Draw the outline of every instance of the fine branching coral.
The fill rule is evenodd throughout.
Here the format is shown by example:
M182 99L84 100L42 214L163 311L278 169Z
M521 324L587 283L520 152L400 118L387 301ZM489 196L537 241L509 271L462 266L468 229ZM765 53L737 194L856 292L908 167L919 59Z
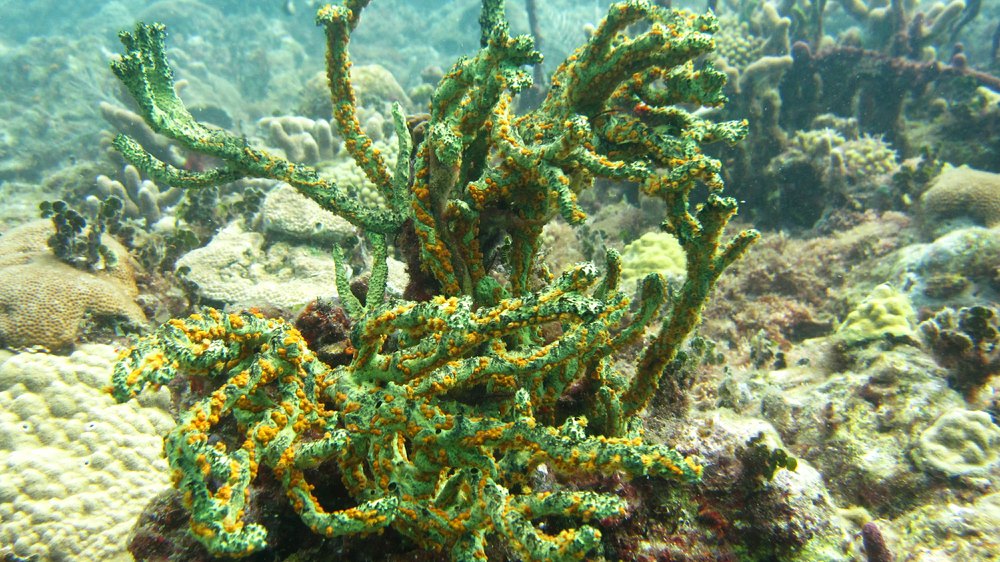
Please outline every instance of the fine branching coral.
M398 103L393 111L399 156L393 170L359 124L346 46L368 0L348 0L319 10L316 22L326 29L328 74L335 119L347 150L382 197L366 204L313 169L250 146L243 138L197 122L176 95L161 26L140 24L133 33L121 33L125 53L112 64L152 129L189 150L212 156L220 165L205 171L185 171L158 160L127 135L116 137L115 145L134 166L162 184L195 189L250 176L281 180L363 230L374 251L365 295L354 296L343 264L336 275L340 303L351 318L350 363L333 367L320 362L295 328L252 312L225 313L210 309L169 322L122 354L113 376L113 394L121 401L180 376L209 377L216 389L189 409L166 440L166 452L197 538L215 555L239 556L265 548L269 536L260 522L246 519L254 480L267 470L282 484L295 511L315 532L330 536L372 533L390 527L427 549L448 551L454 560L485 560L487 540L505 543L523 560L580 560L601 548L599 524L625 515L626 501L614 494L567 487L534 490L531 475L543 469L564 476L620 473L689 482L700 479L701 466L668 446L643 441L640 416L693 328L717 278L758 236L751 230L724 241L723 230L736 211L736 200L723 196L719 162L703 154L703 144L741 139L746 123L708 121L682 107L722 105L725 75L695 60L713 48L714 17L661 8L643 0L617 2L589 39L554 72L546 99L527 114L514 113L513 95L530 85L530 66L541 59L528 36L510 36L501 0L482 1L480 52L457 62L438 83L428 115L407 121ZM635 304L619 289L620 258L609 251L603 275L594 264L578 264L555 279L547 277L537 255L543 226L558 214L575 226L586 219L575 198L597 178L631 181L667 204L663 229L676 238L687 258L684 282L670 293L657 273L642 279ZM410 258L411 285L419 283L427 299L398 301L385 296L389 245ZM338 509L321 505L309 477L318 470L336 472L357 505ZM631 377L615 369L614 354L641 339L654 317L664 321L647 342ZM557 533L546 532L548 519L560 519ZM705 190L692 205L692 190Z

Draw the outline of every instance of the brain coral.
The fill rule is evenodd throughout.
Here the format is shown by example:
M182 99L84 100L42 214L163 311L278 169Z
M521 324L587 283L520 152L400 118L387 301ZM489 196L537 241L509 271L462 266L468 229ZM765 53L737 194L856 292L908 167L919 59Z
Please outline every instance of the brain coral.
M162 455L162 435L175 425L166 408L169 398L165 390L145 401L117 404L103 389L117 353L108 345L84 344L68 357L39 353L18 353L0 364L0 546L18 559L48 561L90 560L110 561L131 560L124 543L140 511L152 497L169 486L168 469Z
M126 249L110 237L105 236L103 242L121 258L115 268L107 271L89 272L77 269L58 260L47 246L47 238L53 234L52 221L40 220L12 229L0 238L0 345L14 348L38 345L51 349L59 349L73 344L78 338L82 323L88 318L121 318L132 324L145 323L145 316L133 300L138 293Z
M931 186L921 197L921 210L925 222L930 225L942 219L964 217L984 226L991 227L1000 225L1000 174L976 170L966 166L946 168L933 182Z
M959 409L942 415L937 421L920 435L918 444L913 453L914 462L923 470L940 473L946 476L979 475L986 473L1000 461L1000 429L987 412Z

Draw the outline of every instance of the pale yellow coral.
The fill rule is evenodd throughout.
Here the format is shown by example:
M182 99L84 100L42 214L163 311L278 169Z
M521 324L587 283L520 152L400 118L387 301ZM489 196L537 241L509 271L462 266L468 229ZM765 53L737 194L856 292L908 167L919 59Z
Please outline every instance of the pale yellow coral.
M643 278L650 273L657 273L670 280L678 280L684 276L686 259L684 251L675 237L668 233L653 231L626 245L622 252L622 284L630 290Z
M915 312L907 296L887 284L883 284L876 287L869 296L850 312L836 332L836 338L848 344L857 344L885 338L916 341L915 324Z
M960 409L944 414L920 435L917 445L913 451L913 459L917 466L926 471L942 473L947 476L986 474L995 465L1000 462L1000 428L993 422L988 412Z
M0 361L0 550L24 560L55 561L131 561L125 543L138 515L150 499L170 485L167 466L162 456L162 435L175 425L167 407L170 398L166 391L119 405L104 390L116 353L110 345L84 344L68 357L39 353L19 353Z

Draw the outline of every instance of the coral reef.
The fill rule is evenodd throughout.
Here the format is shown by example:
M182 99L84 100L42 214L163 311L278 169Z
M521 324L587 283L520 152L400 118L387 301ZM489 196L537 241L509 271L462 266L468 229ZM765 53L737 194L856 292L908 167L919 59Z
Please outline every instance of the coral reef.
M183 166L186 160L185 156L174 146L170 142L169 138L158 134L143 120L142 116L131 110L108 102L101 102L98 107L100 113L103 119L117 131L124 132L135 138L151 151L159 159L177 166ZM126 176L126 182L131 183L135 182Z
M857 119L862 131L886 135L887 139L904 152L910 148L906 131L904 116L905 102L913 96L919 96L932 84L964 83L970 94L978 85L1000 90L1000 78L972 70L964 66L903 60L855 47L843 46L818 51L804 43L797 43L792 47L793 65L784 75L780 88L782 101L789 110L786 117L788 125L803 127L818 115L831 112L843 117L853 117ZM824 84L836 84L837 88L817 88L817 82Z
M273 145L283 150L285 156L293 161L315 166L324 161L332 160L336 155L340 147L331 130L330 121L323 119L311 119L307 117L295 116L282 116L280 117L267 117L260 120L259 126L267 132L270 140Z
M891 178L899 169L898 157L894 150L880 138L859 134L857 124L854 120L825 115L815 118L811 129L798 131L789 138L784 150L770 161L767 172L774 184L781 187L774 190L769 196L776 209L786 217L785 222L809 227L839 209L885 209L893 207L892 196L886 193L892 184ZM807 195L803 192L802 185L816 186ZM808 205L802 205L804 197L808 197Z
M934 492L929 477L912 465L908 451L915 446L919 432L928 427L941 415L964 406L961 396L947 386L943 369L911 343L874 340L842 352L834 335L809 341L786 351L786 368L732 375L721 382L719 403L746 415L760 415L775 427L782 437L790 454L822 469L824 474L838 474L828 482L831 494L843 505L860 505L876 514L895 515L930 501ZM742 386L746 391L742 393L722 389L738 389Z
M836 338L848 345L857 344L882 339L907 340L916 340L915 324L916 314L907 296L886 283L876 287L869 296L850 313L836 331Z
M906 533L900 533L896 543L898 552L906 553L907 559L917 562L932 562L945 559L960 560L988 560L994 557L1000 546L998 530L1000 526L1000 493L992 492L981 496L973 502L941 506L935 505L927 506L903 518L899 525Z
M881 278L904 290L916 309L927 309L935 312L947 306L954 307L986 306L998 301L1000 297L1000 278L997 273L1000 269L1000 230L980 227L967 227L950 231L929 243L908 245L875 267Z
M123 327L144 325L146 318L134 301L138 293L126 249L109 236L102 237L102 243L121 258L114 267L98 271L82 271L59 260L48 247L48 239L53 236L54 228L51 221L43 220L29 223L8 231L0 240L0 341L4 346L13 348L38 345L53 349L67 348L78 340L85 323L118 322Z
M332 213L286 184L278 184L265 196L258 215L252 225L245 221L233 221L216 233L205 246L193 249L177 259L176 269L204 303L236 310L255 307L269 307L291 315L316 298L336 297L336 287L329 281L335 277L335 262L332 256L316 250L315 245L335 245L352 253L359 243L355 228L342 218ZM408 282L400 262L389 258L389 294L401 295Z
M991 227L1000 225L1000 174L973 169L966 166L948 167L942 171L920 198L920 211L922 220L938 234L942 234L943 223L955 219L965 219L975 224Z
M706 554L697 551L705 546L689 537L669 521L651 520L650 525L670 525L673 529L661 531L664 544L649 547L663 549L661 555L652 559L686 559L687 554L698 554L707 559L745 556L750 559L847 561L844 551L845 524L838 515L834 500L824 484L822 475L807 461L798 459L794 471L778 467L771 480L762 477L762 471L770 470L760 458L748 453L748 443L755 440L769 459L772 451L788 449L771 424L754 415L737 415L724 407L703 416L696 416L662 427L651 426L649 430L682 447L697 448L707 467L699 487L697 513L691 515L706 522L713 531L712 536L700 539L708 546Z
M96 177L95 193L86 198L88 205L96 209L100 207L100 201L113 197L119 198L123 203L123 215L130 219L143 221L147 228L153 227L163 216L166 210L178 204L184 195L184 190L177 188L169 188L162 190L151 180L142 178L135 166L127 165L122 168L120 180L101 174Z
M789 228L810 228L830 215L850 210L886 209L905 210L911 203L878 176L855 175L861 185L846 191L841 159L811 165L812 170L786 166L793 140L818 128L813 122L827 115L855 122L855 137L844 136L868 145L873 154L886 153L889 144L901 162L929 150L956 165L968 164L994 172L1000 140L995 100L1000 84L993 64L983 60L983 30L976 19L981 2L889 2L786 0L750 2L720 0L711 2L725 25L719 40L719 66L731 77L728 92L732 100L720 114L746 116L751 120L748 142L722 151L729 180L750 203L746 210L763 223Z
M0 351L0 381L16 367L18 383L0 391L0 420L14 424L15 451L0 446L0 560L129 559L160 560L207 561L262 528L267 531L245 560L554 559L813 562L990 560L1000 551L998 322L1000 291L1000 226L991 202L1000 165L1000 4L975 0L707 0L719 26L640 17L612 32L601 22L611 1L507 2L501 17L479 23L483 0L339 0L317 31L312 12L322 1L38 1L6 4L0 40L0 190L0 247L21 237L12 227L33 219L42 200L58 223L17 257L45 263L9 277L0 315L22 352ZM98 392L97 369L109 370L110 350L79 342L121 342L121 329L139 324L135 304L158 324L177 317L122 356L145 367L119 374L119 386L164 406L167 393L138 392L165 378L179 426L157 409L156 432L168 434L167 458L147 466L158 439ZM108 197L118 197L132 236L119 239L140 265L120 284L99 250L106 237L87 234L73 208L90 223ZM716 233L715 196L740 200L740 220L772 230L742 260L689 263L730 240ZM117 29L157 20L171 31L161 53L137 30L120 63L140 61L125 89L106 68ZM97 281L126 314L80 311L75 301ZM710 144L712 122L749 118L743 142ZM644 279L665 257L643 245L652 237L673 238L671 279ZM653 474L685 456L701 476ZM163 489L125 538L130 520L155 489ZM309 44L327 30L330 60ZM650 175L679 181L656 194ZM122 467L153 468L144 483ZM709 31L715 50L687 38ZM58 263L45 238L79 269ZM620 466L637 451L661 456ZM101 437L77 430L94 420ZM95 380L77 387L70 370ZM476 43L484 50L450 64Z
M980 86L972 92L954 100L943 98L936 98L929 104L930 112L934 119L933 124L925 129L924 142L933 147L940 155L947 155L947 160L957 165L965 165L995 172L1000 171L996 163L1000 157L1000 136L992 133L1000 128L1000 88ZM977 142L968 142L970 138L976 138ZM997 34L998 44L1000 46L1000 34ZM921 126L919 122L914 124L916 128ZM976 136L970 136L970 132Z
M788 158L803 158L809 160L829 159L827 161L818 163L817 168L825 174L840 174L853 181L872 180L877 177L891 175L899 168L896 153L881 139L865 135L858 136L855 126L848 126L852 130L845 136L841 131L828 128L796 132L790 140L786 150L790 153Z
M304 196L287 184L280 184L268 193L262 203L258 220L264 232L272 242L281 240L322 244L335 244L349 247L356 237L353 226L340 217L323 208L316 202Z
M990 373L992 288L996 258L992 230L977 226L954 231L929 244L912 243L920 238L919 224L868 213L873 223L854 228L870 235L862 239L840 224L830 233L817 233L807 241L769 238L733 268L720 285L726 299L748 307L776 314L783 303L761 303L758 286L804 296L811 288L821 305L810 308L846 316L845 303L857 302L873 286L889 281L914 300L913 308L896 317L907 338L872 337L846 346L829 329L813 334L814 339L774 339L771 358L754 362L754 347L720 348L727 358L726 366L711 377L703 376L692 388L696 405L707 416L718 416L719 408L732 408L743 417L760 416L778 431L788 453L822 471L835 504L852 507L842 512L868 542L866 523L875 520L887 549L854 550L856 559L883 560L892 552L899 559L927 561L964 557L989 560L996 545L995 499L992 493L1000 474L996 459L996 380ZM710 309L703 335L711 338L733 318ZM951 282L958 290L948 290L946 274L966 280ZM723 342L732 341L743 330L724 333ZM720 469L708 463L705 473L713 475ZM730 282L747 291L740 301L742 291L729 289ZM913 334L915 318L924 320Z
M730 78L728 86L734 94L742 96L745 102L755 96L769 97L762 86L764 82L776 83L791 64L789 35L792 22L790 18L782 16L773 4L762 1L751 14L727 14L721 17L722 30L718 35L718 48L712 56L718 58L721 68Z
M132 559L123 546L143 505L169 485L167 465L161 454L161 438L174 424L165 395L151 393L140 401L117 405L106 392L107 374L117 355L110 345L86 344L67 356L27 352L0 359L0 470L4 475L0 482L0 544L10 548L4 560L92 560L123 561Z
M887 276L878 276L873 280L858 277L875 267L855 267L859 263L890 261L913 234L907 234L911 220L898 213L867 213L857 219L857 224L844 225L826 235L803 240L780 233L773 233L765 237L746 258L734 264L731 273L720 280L716 296L706 313L705 328L714 338L738 347L761 332L782 349L807 339L829 334L850 311L874 286L885 282ZM892 280L901 287L903 282Z
M1000 429L987 412L959 409L944 414L922 433L912 453L915 464L923 470L951 477L965 475L985 474L1000 462Z
M524 65L540 62L529 37L510 35L502 1L483 0L481 14L481 51L456 63L438 85L423 131L414 144L399 104L392 109L399 156L394 172L360 126L346 47L367 0L347 0L342 6L321 7L316 19L327 31L328 74L338 128L348 152L383 197L385 205L369 206L314 170L248 145L243 139L195 120L178 99L164 49L162 25L143 25L121 36L126 52L111 66L133 96L148 124L190 150L214 156L222 165L202 171L181 170L143 150L135 140L120 134L114 143L127 159L158 182L185 187L206 186L243 177L277 178L364 230L375 251L364 298L353 295L342 266L336 276L340 302L352 320L350 364L333 368L320 362L293 328L253 313L225 314L211 309L165 325L124 353L113 377L114 395L121 401L181 375L209 377L216 389L193 405L166 439L168 457L198 540L216 554L243 555L266 547L268 534L261 522L245 520L251 483L267 470L280 482L298 515L313 531L328 536L363 534L391 527L428 550L445 550L456 560L484 559L487 540L499 540L524 560L571 560L602 548L600 526L626 514L626 503L615 494L567 487L533 489L531 476L545 467L559 475L616 473L693 483L701 466L668 446L642 441L639 417L695 324L715 280L758 236L751 230L723 240L723 229L736 211L736 201L723 196L719 162L703 154L702 144L738 140L746 130L742 122L709 122L678 104L720 105L725 77L709 65L697 66L692 61L711 49L715 18L666 9L638 0L615 3L592 37L555 71L549 93L536 109L519 116L512 112L512 95L530 83ZM618 287L621 261L609 251L603 279L593 265L577 265L539 288L534 278L541 227L557 214L572 225L585 219L575 197L597 177L632 181L667 204L664 225L686 253L685 279L669 301L660 275L645 277L633 315ZM387 244L399 235L413 243L401 252L417 252L429 301L385 300ZM325 509L310 480L317 466L334 467L356 506ZM666 300L666 318L640 353L634 376L628 378L614 369L609 356L638 340ZM550 535L545 519L566 520L566 526ZM690 201L694 188L707 190L696 209ZM558 328L548 340L542 327L553 324Z
M360 116L359 120L363 125L376 114L390 114L392 103L398 103L408 109L411 105L411 101L392 73L383 66L376 64L351 66L350 73ZM302 101L298 110L305 118L326 119L332 114L333 108L329 94L327 78L324 73L318 73L307 82L301 95ZM369 127L363 127L370 135L376 132Z
M846 13L864 26L869 32L865 38L865 47L918 60L936 57L935 46L939 47L954 39L962 26L968 22L965 17L966 3L962 0L952 0L948 2L935 2L926 8L918 3L893 2L889 4L859 0L839 0ZM976 0L972 0L969 5L977 4Z
M319 297L335 296L336 290L328 280L335 274L335 263L331 257L319 254L308 248L280 242L265 247L265 237L258 233L244 230L239 224L231 224L216 234L206 246L192 250L177 260L176 267L185 279L197 285L196 292L203 302L240 309L258 306L273 306L280 310L292 311Z
M577 230L564 221L556 220L547 224L544 228L541 236L539 254L543 256L546 267L555 274L559 274L575 264L588 259L581 250L577 241Z

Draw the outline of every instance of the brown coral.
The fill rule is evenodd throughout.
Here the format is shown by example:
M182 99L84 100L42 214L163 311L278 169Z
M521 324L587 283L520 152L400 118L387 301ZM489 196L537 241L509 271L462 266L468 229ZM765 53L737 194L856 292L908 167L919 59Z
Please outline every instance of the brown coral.
M103 241L120 258L117 267L106 271L90 272L77 269L58 260L47 246L47 240L54 230L51 222L43 220L29 223L8 231L0 240L0 345L13 348L38 345L51 349L63 348L73 344L78 338L81 326L86 318L121 318L132 324L143 324L146 317L133 300L138 293L125 248L106 235Z
M933 225L942 219L958 217L966 217L979 224L989 227L1000 225L1000 174L982 171L964 166L944 170L933 182L930 188L921 196L921 211L926 224Z

